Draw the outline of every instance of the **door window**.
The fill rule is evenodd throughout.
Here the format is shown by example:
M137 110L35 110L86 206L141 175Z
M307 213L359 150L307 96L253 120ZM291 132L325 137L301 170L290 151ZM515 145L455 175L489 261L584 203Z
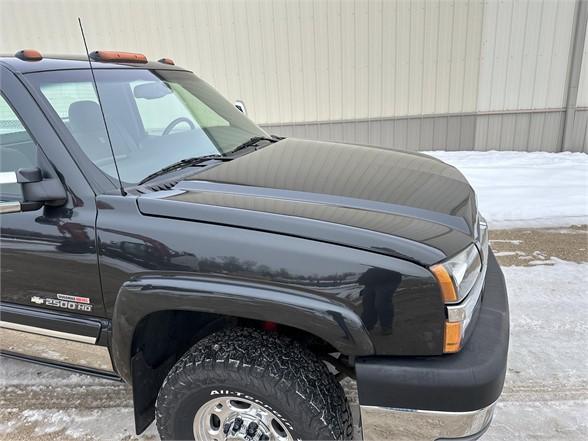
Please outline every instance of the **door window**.
M16 114L12 109L4 97L0 94L0 172L6 172L15 171L21 168L30 168L36 166L37 160L37 146ZM0 200L9 201L22 200L22 192L19 184L0 184Z

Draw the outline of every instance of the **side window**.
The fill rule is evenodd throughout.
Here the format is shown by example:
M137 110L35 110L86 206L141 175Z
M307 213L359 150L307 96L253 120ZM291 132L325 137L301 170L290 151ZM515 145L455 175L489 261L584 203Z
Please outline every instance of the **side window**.
M36 166L37 147L18 117L2 95L0 95L0 172L6 172L15 171L21 168L28 168ZM0 184L0 200L7 201L22 200L22 194L20 185L16 184Z

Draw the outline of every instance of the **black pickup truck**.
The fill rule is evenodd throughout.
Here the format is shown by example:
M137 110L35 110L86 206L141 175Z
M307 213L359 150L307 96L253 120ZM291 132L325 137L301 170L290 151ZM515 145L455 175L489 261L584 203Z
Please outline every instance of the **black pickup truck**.
M306 439L344 440L360 434L365 439L423 440L476 439L487 429L503 387L509 338L508 302L502 273L488 245L487 225L478 212L474 190L455 168L425 155L364 146L281 138L267 134L206 83L168 58L150 62L141 54L95 51L88 57L45 57L33 49L0 58L1 355L126 382L132 386L137 434L155 419L161 439L280 441ZM349 376L357 381L359 412L352 412L340 382Z

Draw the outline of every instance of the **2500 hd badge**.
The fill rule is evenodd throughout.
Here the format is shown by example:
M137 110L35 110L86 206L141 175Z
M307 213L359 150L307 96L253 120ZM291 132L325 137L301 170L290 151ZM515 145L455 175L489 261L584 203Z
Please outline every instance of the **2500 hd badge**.
M151 62L141 54L101 51L78 57L55 57L25 50L0 58L0 189L1 267L0 342L3 355L126 382L132 387L136 433L141 433L155 420L161 439L277 441L375 439L414 440L477 439L488 428L503 387L509 339L508 300L502 273L488 244L488 232L471 186L458 170L430 156L380 148L278 137L267 133L201 79L166 58ZM341 381L355 379L359 406L353 413Z
M45 298L37 296L32 296L30 302L39 305L45 305L65 309L83 311L88 312L92 312L92 306L89 298L62 294L57 294L57 299L53 298Z

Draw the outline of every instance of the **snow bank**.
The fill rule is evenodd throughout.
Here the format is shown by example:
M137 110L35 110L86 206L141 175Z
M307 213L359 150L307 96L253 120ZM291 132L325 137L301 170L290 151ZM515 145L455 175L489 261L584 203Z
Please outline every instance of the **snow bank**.
M583 153L509 152L490 151L486 152L450 152L434 151L425 153L438 158L458 168L466 177L477 192L480 211L487 219L491 228L540 227L554 227L588 223L588 155Z

